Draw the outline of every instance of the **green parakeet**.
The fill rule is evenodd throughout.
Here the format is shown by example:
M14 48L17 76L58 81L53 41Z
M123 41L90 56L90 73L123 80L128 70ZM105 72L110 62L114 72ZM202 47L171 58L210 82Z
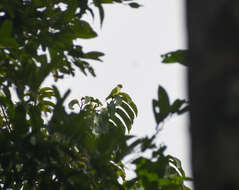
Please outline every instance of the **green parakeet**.
M119 84L113 89L112 90L109 96L105 98L107 99L105 100L107 100L114 97L119 94L121 89L122 89L123 86L120 84Z

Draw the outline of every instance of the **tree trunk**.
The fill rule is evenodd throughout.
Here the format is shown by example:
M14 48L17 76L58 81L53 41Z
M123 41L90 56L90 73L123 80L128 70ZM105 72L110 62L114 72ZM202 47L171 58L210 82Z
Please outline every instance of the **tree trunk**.
M190 118L191 122L190 126L192 147L192 165L195 185L194 190L239 190L239 0L187 0L187 14L188 42L189 50L188 63L190 64L188 76L189 86L189 95L192 109Z

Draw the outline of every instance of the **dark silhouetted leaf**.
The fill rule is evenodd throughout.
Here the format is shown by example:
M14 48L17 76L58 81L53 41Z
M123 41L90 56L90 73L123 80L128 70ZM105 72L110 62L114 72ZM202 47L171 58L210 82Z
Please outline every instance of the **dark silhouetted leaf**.
M178 50L176 51L167 53L163 55L161 55L162 59L162 63L179 63L185 66L189 66L188 65L186 61L186 58L187 50Z
M83 55L82 57L85 58L92 59L100 61L103 61L99 58L105 55L103 54L105 53L98 52L94 51L96 52L89 52Z
M97 34L92 28L89 24L88 22L81 20L80 22L79 20L78 26L74 29L77 31L74 31L76 35L76 37L81 38L87 39L96 37L97 35Z
M74 108L73 108L75 104L79 104L79 101L76 99L74 99L70 101L68 105L68 107L72 110L74 110Z
M132 2L128 4L131 8L137 8L141 7L141 5L135 2Z

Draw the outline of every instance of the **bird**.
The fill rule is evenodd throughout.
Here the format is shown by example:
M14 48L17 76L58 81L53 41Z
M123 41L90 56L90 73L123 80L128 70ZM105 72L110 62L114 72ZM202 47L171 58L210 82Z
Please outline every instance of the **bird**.
M120 93L120 91L123 87L123 85L122 84L118 84L113 90L112 88L111 94L110 92L109 96L106 97L106 101L107 100L114 97Z

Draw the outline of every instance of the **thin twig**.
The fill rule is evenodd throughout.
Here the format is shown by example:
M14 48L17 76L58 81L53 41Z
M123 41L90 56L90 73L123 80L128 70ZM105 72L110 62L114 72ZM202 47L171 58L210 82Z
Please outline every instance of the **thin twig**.
M3 113L3 116L5 120L8 131L11 132L11 128L8 121L7 116L3 107L3 105L0 105L2 113Z

